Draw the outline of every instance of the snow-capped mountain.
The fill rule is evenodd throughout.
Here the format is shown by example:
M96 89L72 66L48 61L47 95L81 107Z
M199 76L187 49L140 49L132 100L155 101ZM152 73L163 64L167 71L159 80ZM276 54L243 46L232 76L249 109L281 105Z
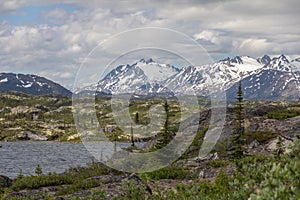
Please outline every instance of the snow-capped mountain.
M179 70L175 67L165 64L156 63L152 59L146 60L143 59L131 65L121 65L114 69L95 85L85 89L110 94L132 93L151 94L173 94L177 95L196 94L200 96L207 96L212 95L217 91L226 91L227 98L231 99L235 98L237 89L236 89L238 81L242 81L245 98L289 99L300 99L300 58L292 60L283 55L272 58L269 56L265 55L260 58L252 58L248 56L237 56L233 58L228 58L209 65L197 66L186 66Z
M170 87L174 91L179 94L193 93L194 92L199 95L203 95L205 96L209 95L209 87L212 91L212 87L216 90L227 90L234 82L238 81L243 78L251 75L262 69L265 64L258 60L245 56L241 57L237 56L231 59L229 58L220 61L211 65L206 65L193 67L191 66L183 68L179 73L174 76L169 78L164 84Z
M88 87L83 89L85 90L96 91L102 93L114 94L127 93L132 93L132 92L144 94L145 93L156 93L161 87L160 83L169 77L177 73L180 70L175 67L168 64L161 64L154 61L151 58L147 60L142 59L135 63L131 65L127 64L125 65L121 65L111 71L101 80L93 86Z
M281 99L294 100L300 99L300 72L299 63L300 59L289 61L286 56L282 55L274 58L258 72L247 77L242 80L242 84L244 95L247 98L277 99ZM237 89L237 83L233 83L235 84L227 91L227 96L231 98L235 96Z
M58 84L43 77L28 74L26 75L22 74L6 73L0 73L0 91L12 91L23 92L35 95L41 95L52 94L66 96L71 96L72 94L70 91Z

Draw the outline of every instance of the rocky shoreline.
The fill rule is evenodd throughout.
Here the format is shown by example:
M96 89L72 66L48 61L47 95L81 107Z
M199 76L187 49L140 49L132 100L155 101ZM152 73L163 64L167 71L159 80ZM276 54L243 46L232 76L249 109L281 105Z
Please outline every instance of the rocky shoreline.
M64 173L60 174L54 174L23 177L19 177L12 179L4 175L0 175L0 191L8 189L2 198L7 199L12 198L23 199L31 198L43 200L46 196L50 199L70 200L75 198L88 199L92 196L96 199L114 199L114 197L126 197L131 189L137 190L141 189L145 198L148 198L159 193L164 193L170 191L176 191L178 185L192 186L207 183L213 184L220 173L224 173L229 176L235 173L236 165L231 161L221 156L216 152L210 154L203 158L193 157L178 160L166 171L161 176L166 178L156 178L158 172L150 173L152 177L150 180L147 174L134 174L124 173L108 168L100 163L91 163L88 168L81 167L68 170ZM247 148L250 157L253 156L263 155L269 157L276 151L276 138L267 143L254 146L249 145ZM49 184L38 186L30 186L32 180L54 179L61 177L69 179L75 176L82 176L83 173L87 173L87 176L79 180L70 182L66 181L51 183L51 180ZM18 186L22 180L27 181L23 187ZM292 151L285 147L285 155ZM93 175L93 171L98 171L101 169L99 174ZM189 154L193 152L193 147L186 153ZM169 177L165 174L171 174Z

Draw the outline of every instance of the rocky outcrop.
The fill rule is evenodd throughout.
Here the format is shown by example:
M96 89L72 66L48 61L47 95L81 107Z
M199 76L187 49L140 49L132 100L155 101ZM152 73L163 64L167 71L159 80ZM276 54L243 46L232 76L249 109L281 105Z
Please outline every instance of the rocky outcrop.
M276 139L273 139L266 144L266 150L270 152L274 152L278 150L279 146L278 148L278 138L274 138ZM284 138L282 138L282 142L281 142L283 153L289 153L291 151L291 147L293 143L292 141L288 140L287 140Z
M3 188L10 187L12 183L12 180L10 178L3 175L0 175L0 188Z
M249 145L249 148L252 149L256 148L261 144L256 140L252 141Z
M23 133L21 133L17 135L17 139L20 140L28 140L41 141L45 141L49 139L46 136L40 135L33 133L30 131L26 131Z

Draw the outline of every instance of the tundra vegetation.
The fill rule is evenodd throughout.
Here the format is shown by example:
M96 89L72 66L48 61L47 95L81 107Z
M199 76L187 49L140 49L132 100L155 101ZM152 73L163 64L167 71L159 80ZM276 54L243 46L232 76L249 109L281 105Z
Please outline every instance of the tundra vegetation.
M54 173L44 174L40 165L35 166L36 175L24 176L21 169L19 175L6 187L2 187L0 178L0 199L117 199L254 199L300 199L300 144L299 140L300 130L300 102L256 100L245 100L238 94L238 100L228 103L225 126L221 137L210 154L203 158L197 157L206 133L212 126L209 122L210 116L209 101L204 98L199 98L199 107L193 109L198 109L200 114L199 129L191 145L181 157L171 165L156 171L136 174L125 173L117 171L97 162L88 163L88 167L79 167L71 168L60 174ZM17 93L2 93L0 99L0 140L13 141L23 140L42 139L53 141L80 141L80 137L77 135L71 110L71 99L57 96L34 96ZM165 99L154 98L150 99L133 99L130 103L129 111L133 121L140 125L147 125L150 119L148 115L151 106L159 103L165 110L167 114L166 122L161 131L157 133L156 138L151 137L144 139L148 146L141 149L134 147L127 150L138 152L152 151L164 147L172 138L178 129L181 117L179 103L174 99ZM123 132L114 121L111 110L109 97L97 97L95 106L99 123L108 138L113 141L131 141L131 135ZM134 139L139 139L139 135L135 132Z

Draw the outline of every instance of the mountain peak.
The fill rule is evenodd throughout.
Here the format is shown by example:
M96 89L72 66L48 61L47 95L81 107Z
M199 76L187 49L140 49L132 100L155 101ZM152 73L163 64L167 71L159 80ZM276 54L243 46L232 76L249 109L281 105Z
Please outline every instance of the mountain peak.
M282 61L288 63L289 63L289 61L285 55L283 54L282 54L278 57L273 58L273 60L277 60Z
M240 56L237 56L233 58L229 61L232 63L243 64L243 61Z
M146 60L146 64L153 62L155 61L151 58L148 58L150 59Z
M52 81L40 76L29 74L24 74L4 73L0 73L0 91L12 91L23 92L35 95L40 95L55 94L65 96L70 96L72 93L68 90L62 86Z
M243 61L241 57L240 56L236 56L232 58L228 57L224 59L220 60L220 62L228 62L238 64L243 64Z
M155 61L151 58L147 59L146 60L144 59L140 59L139 62L148 64L153 62Z
M300 62L300 58L297 58L293 60L291 61L295 61Z
M264 57L258 58L257 57L257 61L260 63L265 65L270 63L271 59L270 56L266 55L262 56Z

